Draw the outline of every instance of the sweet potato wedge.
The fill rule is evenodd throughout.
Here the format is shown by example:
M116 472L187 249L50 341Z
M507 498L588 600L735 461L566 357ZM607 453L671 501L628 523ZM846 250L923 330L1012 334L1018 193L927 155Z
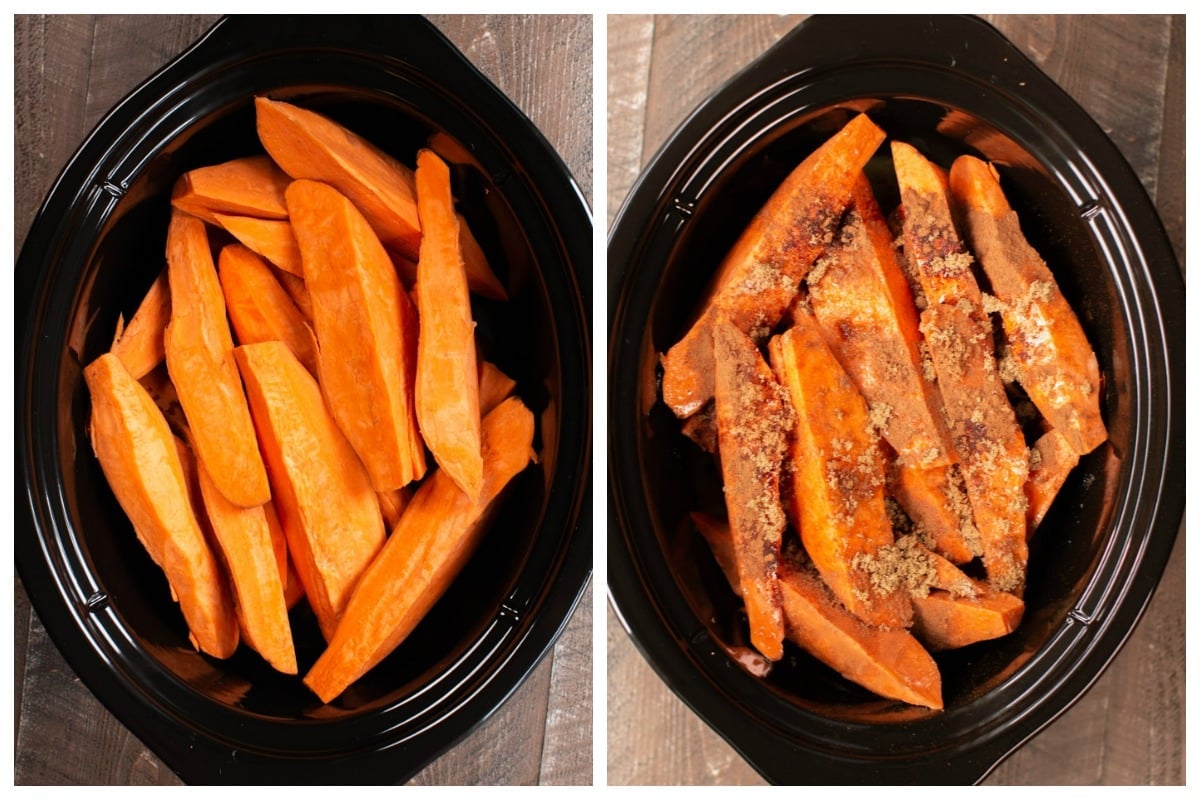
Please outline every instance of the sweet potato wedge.
M238 623L226 581L195 516L175 440L164 417L146 391L135 381L116 354L103 354L83 371L92 401L90 428L92 447L113 492L151 558L164 572L189 628L194 646L219 659L232 655L239 641Z
M377 493L380 509L384 522L386 531L392 531L398 523L406 506L411 498L410 486L398 489Z
M492 270L485 254L472 233L466 220L461 213L456 213L459 224L459 242L469 291L492 300L508 301L507 291ZM415 284L417 276L417 263L398 251L392 251L393 260L398 272L407 285Z
M251 156L192 170L186 173L177 181L172 194L172 204L175 208L215 225L220 225L215 216L219 213L282 220L288 218L283 198L289 179L267 156Z
M376 491L390 491L425 475L426 463L414 405L414 382L416 378L417 319L383 247L363 216L346 197L327 185L308 180L296 180L285 191L289 214L302 254L306 287L311 297L317 342L320 385L334 418L364 464ZM471 360L472 378L476 364Z
M867 405L823 339L816 322L804 308L795 309L793 328L771 339L768 348L771 364L795 410L795 427L791 446L793 515L805 549L824 581L848 610L868 624L905 628L911 619L911 606L903 586L884 586L878 579L883 549L894 543L893 531L884 501L885 476L877 437L870 430Z
M904 213L904 249L910 266L917 274L927 302L932 305L965 299L978 308L981 304L982 296L971 269L974 258L965 248L955 228L945 173L941 168L929 161L912 146L904 142L892 141L891 150Z
M1030 469L1025 491L1028 502L1027 517L1028 535L1032 536L1050 507L1069 474L1079 462L1079 454L1061 431L1053 429L1041 436L1030 450Z
M662 400L682 419L696 413L714 393L711 327L718 313L724 314L737 328L759 343L779 323L812 264L822 255L833 240L839 221L851 201L853 185L865 164L884 139L884 133L865 115L857 116L795 168L752 220L721 264L714 287L699 316L686 335L663 356Z
M868 403L872 423L903 460L929 468L947 465L953 459L942 419L941 401L934 384L924 378L921 367L919 322L912 295L892 244L893 238L865 175L860 175L854 186L854 203L843 224L841 235L807 275L808 295L814 315L829 346Z
M1001 189L997 173L989 164L970 156L960 156L953 164L949 180L956 201L961 207L968 237L1001 305L1001 317L1019 382L1044 418L1064 436L1078 455L1086 454L1108 439L1100 410L1101 386L1098 362L1077 317L1062 294L1049 268L1023 236L1017 215L1009 205Z
M284 586L273 542L265 505L251 508L243 508L230 503L217 488L202 462L197 462L198 481L204 505L227 575L243 639L273 667L284 674L297 674L297 664L285 599Z
M742 590L738 574L737 557L734 548L732 535L728 522L700 512L692 512L691 517L696 527L708 545L717 563L734 593L741 598Z
M933 659L912 634L905 630L873 628L846 610L830 592L815 571L784 560L779 573L789 639L848 679L881 696L933 709L943 708L940 673Z
M317 382L281 341L238 346L234 355L244 378L254 420L271 475L275 509L286 535L288 550L325 639L331 638L356 582L383 545L385 533L376 495L362 463L329 413Z
M470 499L442 469L434 470L415 494L383 550L360 580L330 644L303 681L324 701L328 703L395 649L408 635L450 585L476 547L485 527L481 522L499 493L531 461L534 426L533 414L514 396L497 406L482 422L482 444L484 455L483 483L476 499Z
M513 393L516 387L516 381L504 374L495 364L481 359L478 366L479 384L479 401L481 417L485 415Z
M794 418L784 392L750 338L722 315L711 325L715 366L715 405L722 476L739 578L750 626L750 642L768 661L781 659L784 634L782 607L777 582L777 566L786 520L780 500L781 471Z
M245 246L235 244L224 247L219 254L218 274L228 314L239 344L250 344L273 340L283 341L313 375L317 374L317 343L313 332L269 266L257 255Z
M221 214L213 214L216 223L245 246L278 268L296 276L303 277L301 255L290 222L283 220L267 220L250 217Z
M418 208L423 231L418 268L419 343L417 353L415 400L420 432L438 464L472 499L478 496L482 481L478 363L476 358L473 320L459 242L458 223L453 211L449 172L444 162L429 149L418 153L417 182Z
M277 268L272 268L276 278L285 290L310 327L314 325L312 303L306 284L302 278Z
M111 349L121 360L135 380L141 379L165 359L164 333L171 316L170 292L167 271L163 270L151 285L128 325L124 327Z
M891 474L889 488L894 498L930 541L935 550L955 563L965 563L983 554L978 531L974 524L972 511L958 466L923 468L897 461Z
M261 505L271 499L270 488L243 389L232 354L234 344L226 316L226 308L203 221L177 210L172 213L167 239L167 255L172 311L164 336L166 364L192 434L192 446L224 497L244 508Z
M1028 455L1024 439L996 369L990 329L978 310L962 300L957 305L946 303L929 306L922 314L922 330L934 364L950 428L953 447L958 458L976 527L979 531L985 568L994 589L1020 594L1023 587L1028 551L1026 543L1026 502L1024 487L1028 472Z
M1024 602L1012 594L993 590L985 584L976 582L979 590L975 597L957 596L944 590L933 590L926 596L913 598L914 613L913 634L933 651L952 649L1004 636L1015 630L1023 617Z

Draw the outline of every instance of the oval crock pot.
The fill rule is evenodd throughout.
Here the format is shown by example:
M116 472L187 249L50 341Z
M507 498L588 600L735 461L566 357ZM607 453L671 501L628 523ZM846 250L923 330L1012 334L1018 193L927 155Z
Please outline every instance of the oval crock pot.
M403 781L467 734L503 702L547 652L569 617L590 575L590 212L567 168L533 125L425 19L394 17L320 17L227 18L116 106L94 130L56 181L29 233L17 263L16 558L22 581L46 629L71 666L108 709L188 782L355 783ZM104 480L85 433L89 404L80 369L107 348L120 312L128 318L162 266L171 186L186 169L257 152L252 99L257 93L290 100L330 115L409 164L420 146L433 146L450 162L462 210L512 296L508 303L476 302L480 351L511 375L538 422L539 463L523 472L504 495L480 549L426 619L392 655L329 705L322 705L295 676L281 676L244 648L225 662L196 654L161 572L150 562ZM292 618L302 676L324 646L310 612L298 611Z
M813 17L801 24L692 113L647 166L621 210L610 233L609 492L608 582L611 604L638 648L673 691L769 780L779 783L966 783L979 781L1002 759L1066 709L1093 683L1133 629L1162 573L1181 521L1183 502L1183 283L1176 260L1152 205L1128 164L1089 116L1000 34L981 20L957 17ZM660 397L658 357L685 333L723 254L790 169L858 111L865 111L894 138L909 141L944 167L963 151L994 160L1029 240L1048 262L1091 339L1105 375L1103 406L1111 441L1081 460L1031 543L1025 620L1009 637L938 655L946 710L935 712L877 698L792 646L765 679L751 674L739 606L686 515L693 509L721 508L721 481L711 461L685 439ZM885 145L867 168L886 209L899 200Z

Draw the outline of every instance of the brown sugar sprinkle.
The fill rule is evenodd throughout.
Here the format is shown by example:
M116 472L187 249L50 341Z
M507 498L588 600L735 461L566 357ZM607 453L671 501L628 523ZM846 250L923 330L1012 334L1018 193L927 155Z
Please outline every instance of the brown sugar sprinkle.
M964 543L970 553L975 556L983 555L983 549L981 536L973 521L973 512L966 494L964 481L960 467L956 464L949 467L947 471L947 497L951 510L959 521L961 535Z
M882 546L873 553L858 553L851 562L851 568L866 575L872 590L879 595L885 596L903 588L915 596L926 597L936 578L936 570L915 537L905 535L890 545Z
M814 262L807 275L806 281L810 287L819 284L822 279L825 275L829 267L836 263L837 257L834 253L829 253L819 258Z
M937 378L935 369L932 358L929 352L928 347L924 341L918 343L922 374L923 378L929 383L935 383Z
M894 411L892 406L883 402L878 402L870 405L868 420L871 427L876 433L881 435L882 431L886 428L893 415Z
M944 277L956 277L969 270L974 261L974 257L969 252L954 252L944 256L936 257L930 260L927 268L930 273Z

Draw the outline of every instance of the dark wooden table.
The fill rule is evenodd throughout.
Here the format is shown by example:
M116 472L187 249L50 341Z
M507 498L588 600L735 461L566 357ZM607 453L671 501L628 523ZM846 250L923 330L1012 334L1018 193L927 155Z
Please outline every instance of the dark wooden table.
M1182 526L1173 554L1149 610L1117 658L1081 701L991 773L988 784L1181 784L1184 780L1185 625L1184 535ZM987 18L1069 93L1097 120L1131 163L1156 204L1182 265L1184 258L1184 80L1185 24L1183 17L1040 17ZM660 17L641 15L608 18L608 224L643 166L698 103L795 25L800 17ZM609 609L607 670L608 782L612 784L754 784L762 778L667 688L636 650Z
M19 250L38 207L52 182L84 137L115 102L207 30L216 18L197 16L113 17L95 16L47 17L18 16L15 21L15 244ZM555 648L500 710L461 743L414 777L414 784L590 784L592 779L592 592L589 588ZM22 784L178 784L178 778L100 704L68 667L42 627L18 578L15 593L15 783ZM592 186L592 20L587 16L463 17L435 16L433 22L534 121L567 162L590 202Z

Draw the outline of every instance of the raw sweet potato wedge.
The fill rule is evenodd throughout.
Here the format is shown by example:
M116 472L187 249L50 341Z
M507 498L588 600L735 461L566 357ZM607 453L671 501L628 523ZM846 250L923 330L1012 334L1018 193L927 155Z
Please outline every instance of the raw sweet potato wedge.
M955 449L981 542L985 568L994 589L1020 594L1023 587L1028 551L1026 543L1026 500L1024 488L1028 473L1028 455L1023 436L996 369L990 330L977 309L962 300L956 305L947 303L932 305L922 312L922 329L937 375Z
M471 231L466 220L461 213L456 213L459 224L459 242L469 291L492 300L508 301L507 291L491 269L486 256ZM417 263L401 253L393 251L392 256L398 272L407 285L414 285L417 278Z
M793 518L810 559L835 596L856 616L871 625L905 628L911 619L911 605L902 586L884 587L875 578L884 565L884 549L893 544L893 531L884 500L885 475L878 439L871 431L866 403L823 339L816 322L804 307L795 309L793 328L769 340L770 361L795 411L795 427L791 445Z
M951 167L950 183L955 199L963 211L966 233L1000 303L1001 317L1018 380L1046 421L1064 436L1078 455L1087 454L1108 439L1100 410L1101 386L1098 362L1077 317L1062 294L1050 269L1022 235L1019 220L1002 192L996 172L989 164L970 156L960 156Z
M398 523L411 497L410 487L403 488L377 493L380 509L384 522L386 531L392 531Z
M382 551L359 581L328 648L305 677L305 683L325 702L331 701L396 648L441 597L474 551L484 527L482 519L502 489L531 462L534 427L533 414L514 396L498 405L482 422L483 480L478 497L472 501L442 469L435 470L416 492Z
M285 220L267 220L244 216L218 214L213 215L216 223L249 249L280 269L303 278L301 255L290 222Z
M811 567L801 566L785 559L780 570L780 581L789 639L848 679L881 696L933 709L943 708L940 673L933 659L912 634L902 628L886 629L871 627L845 609Z
M245 509L230 503L217 488L201 461L197 461L197 468L200 491L217 547L222 555L243 639L273 667L284 674L297 674L297 664L285 599L284 586L281 576L266 512L267 504Z
M172 196L172 206L210 223L220 225L215 216L219 213L282 220L288 217L283 197L289 178L268 157L259 155L236 159L220 164L198 168L185 173L176 183Z
M484 416L501 402L512 394L516 387L516 381L503 373L495 364L481 359L478 365L479 395L480 415Z
M364 463L376 492L397 489L424 475L426 463L414 405L414 383L416 375L417 320L410 302L381 243L364 218L347 198L328 185L309 180L295 180L286 191L286 198L292 224L301 249L306 286L311 297L317 342L320 385L335 420Z
M833 240L838 224L851 201L853 186L866 162L883 141L885 134L865 115L858 115L796 167L762 207L722 262L713 290L689 332L663 356L663 400L681 419L694 414L713 394L713 361L710 329L718 314L724 314L738 329L760 343L783 317L808 271Z
M916 525L920 527L933 543L934 549L955 563L965 563L983 554L978 531L975 527L971 508L958 466L923 468L897 461L891 474L889 488L892 495Z
M115 354L103 354L83 371L91 398L91 443L107 481L147 552L165 574L198 649L221 659L235 652L239 636L237 618L225 579L195 515L175 440L160 410Z
M749 622L751 644L766 658L773 661L781 659L784 630L782 609L777 580L777 567L786 521L780 498L781 472L794 417L784 392L751 339L722 315L711 326L715 359L715 405L721 466L738 574Z
M306 321L311 327L314 323L311 297L303 278L273 267L274 274Z
M328 411L317 382L281 341L238 346L234 354L246 384L247 395L271 476L275 507L286 536L289 553L324 636L331 638L356 582L383 545L385 534L377 497L362 463Z
M243 245L232 244L223 248L219 255L218 273L228 314L239 344L250 344L274 340L283 341L313 375L317 375L317 344L313 332L271 269L259 256Z
M292 563L286 544L286 535L274 507L274 502L269 502L262 507L266 515L275 557L279 568L281 584L284 588L285 607L289 611L303 599L305 595L303 585Z
M924 378L921 367L919 321L913 297L893 246L893 238L865 175L860 174L854 186L854 203L846 217L839 237L807 275L808 296L815 316L828 345L869 404L872 423L903 460L926 467L946 466L953 459L942 421L941 401L934 383Z
M444 162L430 150L419 152L416 178L419 214L423 230L418 267L419 342L417 351L415 401L416 415L422 437L439 465L472 499L478 496L482 482L482 463L480 437L479 373L476 355L473 320L459 242L458 221L453 210L449 171Z
M932 305L964 299L976 307L981 306L982 296L971 270L972 256L966 249L957 233L954 223L945 173L907 143L892 141L891 150L904 213L904 241L905 255L919 279L926 300Z
M269 484L237 368L233 359L233 341L226 315L226 308L203 221L177 210L172 213L167 238L167 255L172 311L164 336L166 364L192 434L191 444L224 497L244 508L261 505L271 499Z
M124 327L111 349L121 360L135 380L141 379L165 359L164 333L171 316L171 306L168 276L165 269L154 281L128 325Z
M1068 476L1078 463L1079 455L1062 432L1052 429L1041 436L1030 450L1030 469L1025 491L1028 500L1027 521L1029 537L1036 530Z

